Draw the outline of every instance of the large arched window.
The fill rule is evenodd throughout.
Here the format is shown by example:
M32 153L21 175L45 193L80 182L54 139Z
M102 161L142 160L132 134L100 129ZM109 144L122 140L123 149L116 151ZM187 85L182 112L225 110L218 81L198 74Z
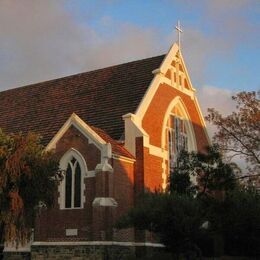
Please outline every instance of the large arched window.
M86 164L84 159L80 153L74 149L71 149L63 156L60 162L60 167L64 172L64 178L60 186L60 204L61 208L67 209L76 208L82 208L84 201L84 176L87 171Z
M172 100L167 109L164 116L163 122L163 126L161 138L162 149L166 152L163 160L163 164L162 181L163 179L162 187L164 190L167 186L168 178L170 173L175 165L178 156L181 150L193 151L197 151L197 147L196 140L194 132L193 125L191 118L185 105L181 98L178 96Z
M165 159L167 162L168 167L166 166L164 167L163 176L163 187L165 188L167 183L168 177L170 173L173 169L176 164L177 159L180 154L181 150L185 150L190 152L197 150L196 138L194 133L193 124L191 118L185 105L181 98L177 96L169 105L165 114L163 122L162 141L162 148L166 150L168 155Z
M175 164L179 155L182 150L188 151L189 135L188 137L187 127L187 123L185 119L181 114L177 107L175 107L169 117L167 123L168 146L169 158L169 167L170 173L175 165Z

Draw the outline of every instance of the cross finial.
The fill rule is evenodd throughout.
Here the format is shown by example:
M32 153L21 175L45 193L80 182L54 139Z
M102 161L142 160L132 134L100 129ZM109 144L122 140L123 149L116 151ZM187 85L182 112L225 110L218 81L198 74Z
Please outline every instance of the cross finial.
M180 26L180 22L178 19L178 22L176 26L175 27L176 30L178 34L178 39L179 51L181 48L181 33L183 33L183 31Z

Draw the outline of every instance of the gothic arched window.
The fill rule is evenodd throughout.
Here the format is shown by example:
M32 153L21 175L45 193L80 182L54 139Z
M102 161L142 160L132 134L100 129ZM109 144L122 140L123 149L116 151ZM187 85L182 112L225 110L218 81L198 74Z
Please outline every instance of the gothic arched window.
M84 193L84 176L86 176L87 170L87 166L84 159L80 153L76 150L72 148L64 154L60 162L60 167L62 171L63 169L64 174L64 178L62 182L59 187L59 191L60 195L59 200L60 207L63 209L67 209L82 208L85 200L83 195Z
M188 151L188 137L186 121L181 115L178 109L176 107L173 111L173 113L169 116L167 124L168 141L169 161L169 168L170 172L172 171L174 166L175 166L177 159L179 155L182 150Z

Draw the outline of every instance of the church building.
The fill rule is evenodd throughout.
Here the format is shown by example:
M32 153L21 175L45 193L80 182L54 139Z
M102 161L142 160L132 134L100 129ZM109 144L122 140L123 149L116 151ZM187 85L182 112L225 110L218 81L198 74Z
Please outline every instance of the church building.
M53 150L60 160L60 167L64 172L64 178L60 184L54 209L42 210L36 222L33 239L28 249L31 253L32 259L47 259L53 255L76 257L85 254L102 254L107 250L117 250L117 254L123 254L127 249L132 252L140 247L149 247L154 248L164 246L154 241L151 234L139 232L133 229L116 230L113 223L135 205L139 193L144 191L165 190L170 172L181 150L194 151L202 151L209 142L205 124L196 96L196 91L193 87L178 44L173 44L167 54L92 71L0 92L0 127L7 133L32 131L40 134L47 150ZM122 259L122 257L114 257L113 259Z

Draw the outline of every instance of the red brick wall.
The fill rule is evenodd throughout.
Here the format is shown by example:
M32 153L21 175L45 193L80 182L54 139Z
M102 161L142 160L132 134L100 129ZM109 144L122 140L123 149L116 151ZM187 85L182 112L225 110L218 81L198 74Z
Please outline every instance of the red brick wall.
M138 196L139 193L144 191L144 189L147 190L154 191L155 189L159 189L161 188L162 180L162 158L155 156L150 154L149 149L149 148L143 146L143 139L142 137L138 137L137 139L136 137L136 153L135 176L135 181L134 179L136 195Z
M189 96L176 89L171 87L166 84L161 84L158 89L151 102L148 108L142 121L142 125L145 131L149 134L150 138L150 143L155 146L161 147L161 135L163 126L163 122L164 116L170 103L175 97L180 96L184 103L187 109L191 119L196 137L197 145L198 150L203 150L204 146L208 144L208 141L206 136L197 110L194 102Z
M137 139L136 137L136 160L134 172L134 178L135 194L137 197L140 192L143 192L144 186L144 154L143 139L142 137L138 137Z
M163 184L162 175L162 171L163 173L162 166L162 162L163 162L162 158L152 155L149 153L149 149L145 147L144 152L144 180L145 188L152 191L159 190L162 188L162 182Z
M106 236L102 236L102 232L105 230L106 226L110 226L115 222L118 217L127 212L129 208L133 206L134 196L134 164L128 162L116 160L109 162L113 165L114 173L105 173L105 175L100 174L99 178L104 178L109 182L109 186L103 187L105 185L96 185L97 179L94 177L84 179L85 187L85 201L83 209L70 209L60 210L58 203L58 191L56 198L54 209L43 210L36 222L35 237L35 241L53 241L76 240L98 240L106 239ZM58 142L56 146L56 153L60 159L71 147L77 149L82 155L86 161L88 170L95 170L96 166L100 163L100 159L101 153L93 144L89 144L87 138L80 133L75 127L71 127ZM118 203L118 207L114 208L93 208L92 203L97 195L113 197ZM116 238L123 241L133 241L133 229L116 232ZM78 236L65 237L65 229L78 229ZM105 220L103 216L108 216Z
M43 210L40 219L38 217L35 235L36 240L41 241L56 240L90 240L98 238L102 239L102 230L92 229L96 221L102 221L102 216L110 216L106 220L108 225L115 222L117 218L128 211L134 204L135 195L146 189L153 190L160 189L162 184L162 158L150 154L148 148L143 147L143 138L136 138L136 163L132 163L113 159L111 163L115 172L105 177L109 180L109 186L106 192L117 201L119 207L111 209L108 213L100 212L100 218L95 220L93 217L99 214L92 206L92 202L96 196L96 177L85 178L85 197L86 201L83 209L64 210L60 210L56 200L55 208L50 210ZM197 141L197 145L199 150L208 142L201 124L200 119L193 100L188 96L175 89L164 84L162 84L155 95L143 119L142 123L145 130L149 135L151 144L160 147L161 145L161 137L164 115L171 101L178 95L181 97L185 104L191 117ZM82 154L86 161L88 170L94 170L99 162L101 154L94 144L90 144L87 139L76 128L71 127L58 142L56 148L57 155L61 158L65 152L71 148L75 148ZM131 229L114 233L114 239L124 241L133 241L134 231ZM65 237L65 228L73 228L78 229L78 237Z
M95 197L95 178L85 178L84 182L85 184L85 203L83 209L68 209L60 210L58 203L58 191L54 209L42 210L41 214L37 221L35 233L35 239L41 241L74 240L85 240L83 239L92 240L92 203ZM94 170L97 164L100 163L100 152L93 144L89 144L87 138L80 133L76 128L72 126L68 130L58 142L56 146L56 153L60 159L70 148L74 148L80 152L86 161L88 170ZM78 229L78 237L66 237L65 230L67 229Z
M180 96L184 103L187 109L191 119L193 125L194 131L196 137L197 147L199 151L202 151L204 147L209 144L206 135L196 107L194 101L187 95L183 93L178 90L171 87L166 84L161 84L158 89L151 102L144 116L142 121L142 125L144 129L148 134L150 138L150 144L161 148L161 138L163 127L163 123L164 117L169 105L175 97ZM144 187L151 190L160 189L163 182L162 177L163 170L162 167L162 158L149 154L148 148L145 148L143 152L143 165ZM167 160L165 164L168 164Z
M113 160L113 167L114 171L113 180L113 197L118 202L118 207L114 211L114 218L113 222L115 222L118 218L124 214L126 214L128 210L134 206L134 163L124 162L126 161ZM134 229L125 229L123 230L119 230L114 233L114 240L121 241L134 241Z
M56 145L56 154L61 158L70 148L74 148L80 152L84 158L86 162L89 171L91 170L95 170L96 165L100 162L101 154L99 149L92 143L89 144L88 139L74 127L72 125L68 130L58 142Z

